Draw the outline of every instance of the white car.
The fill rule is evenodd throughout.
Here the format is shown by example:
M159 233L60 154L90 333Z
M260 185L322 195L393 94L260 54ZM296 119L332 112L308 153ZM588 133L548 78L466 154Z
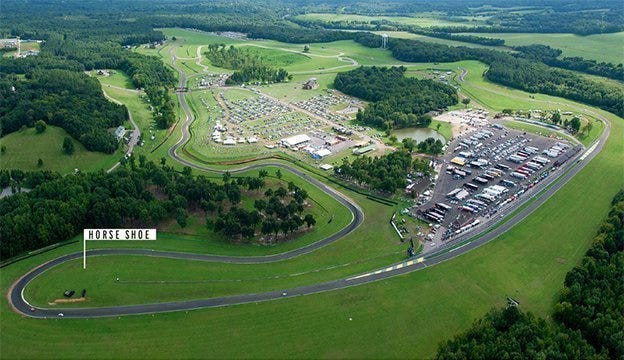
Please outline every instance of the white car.
M59 317L63 317L65 315L63 313L59 313L58 315Z

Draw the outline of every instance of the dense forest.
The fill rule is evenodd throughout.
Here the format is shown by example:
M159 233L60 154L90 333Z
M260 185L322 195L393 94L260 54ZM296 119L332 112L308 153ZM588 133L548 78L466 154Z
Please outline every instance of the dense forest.
M180 172L164 164L158 166L141 156L136 164L133 157L116 172L81 173L64 176L49 172L0 171L0 187L10 186L17 191L22 188L30 188L31 192L22 192L0 199L0 258L5 259L70 238L80 233L83 228L116 228L124 226L147 226L157 224L166 219L176 219L180 226L186 226L189 211L204 211L209 226L235 240L242 237L247 241L258 233L266 234L291 233L303 226L312 227L315 222L314 216L304 213L307 192L290 183L287 188L267 189L252 210L243 210L240 204L245 191L259 191L265 187L266 172L256 177L233 178L226 174L222 183L215 182L201 175L193 176L189 167ZM241 220L243 215L250 222L240 223L234 227L232 219Z
M233 46L229 46L214 44L210 44L207 51L204 54L211 62L215 66L228 69L237 70L225 81L229 84L241 84L255 82L265 82L272 83L283 82L292 78L287 71L281 68L277 69L263 62L261 58L248 49L241 49Z
M615 65L611 63L599 62L593 60L589 60L579 57L565 57L561 59L559 57L563 51L544 45L535 44L527 46L518 46L513 48L521 52L523 57L532 60L539 61L551 66L605 77L617 80L624 81L624 66L622 63Z
M431 122L431 117L425 114L431 111L447 107L456 104L458 100L456 92L451 86L430 80L421 80L405 77L405 67L374 67L362 67L348 72L338 73L334 81L335 88L347 94L366 100L370 102L364 111L359 111L356 118L357 122L387 130L394 128L415 127L427 127Z
M54 69L35 69L27 73L25 77L21 79L14 75L7 75L0 72L0 125L3 135L16 131L25 126L33 127L37 121L41 120L48 124L62 127L73 137L81 141L88 150L112 153L118 148L118 143L114 136L110 133L108 129L121 125L127 118L127 111L125 106L112 103L104 97L99 82L83 73L66 70Z
M428 174L430 171L428 160L413 159L411 153L405 150L399 150L380 157L376 157L362 156L358 157L351 162L345 158L340 166L334 169L335 175L343 179L355 182L357 185L375 190L391 193L407 185L407 175L413 171Z
M438 359L489 358L516 358L520 359L541 358L564 359L624 359L624 191L620 191L613 199L612 206L607 218L600 227L592 245L581 262L566 275L564 286L552 316L554 323L520 312L515 306L502 310L493 310L483 318L478 320L468 331L441 345L437 355Z

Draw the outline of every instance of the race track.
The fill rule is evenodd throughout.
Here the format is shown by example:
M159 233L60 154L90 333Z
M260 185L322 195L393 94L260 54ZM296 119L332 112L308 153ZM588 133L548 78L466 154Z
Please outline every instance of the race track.
M494 223L476 233L467 233L449 242L441 249L423 257L409 259L384 268L341 279L294 288L257 293L205 299L136 305L93 308L52 309L32 307L24 297L24 290L28 283L42 273L65 262L81 258L82 252L73 253L54 259L31 270L15 282L9 290L8 299L14 310L28 317L41 318L58 318L62 312L64 318L87 318L144 314L198 309L264 301L311 294L340 289L372 282L416 271L452 259L496 238L507 231L527 217L561 188L590 162L602 149L610 133L610 123L604 119L605 129L599 140L586 151L575 159L571 159L572 165L565 169L559 169L557 175L548 180L546 185L531 189L536 192L523 197L517 204L518 208L524 203L529 203L510 218L501 219L502 223ZM201 261L240 263L258 263L280 261L311 252L338 240L355 230L363 221L364 215L358 206L347 197L297 168L281 163L264 163L230 171L234 173L269 166L276 166L292 172L316 186L348 208L352 215L352 221L340 231L312 244L287 252L268 256L240 257L160 251L145 249L99 249L87 251L88 256L124 255L139 255ZM182 127L182 137L169 151L170 155L186 165L203 170L217 171L191 162L178 156L177 151L189 138L188 128L193 118L183 94L178 93L180 103L186 114L186 119ZM181 85L185 86L186 77L181 73ZM546 190L539 193L545 186Z

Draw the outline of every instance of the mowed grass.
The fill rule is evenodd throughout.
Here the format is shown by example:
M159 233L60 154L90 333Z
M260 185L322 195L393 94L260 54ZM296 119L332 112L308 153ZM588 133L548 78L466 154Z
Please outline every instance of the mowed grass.
M546 45L563 50L562 56L567 57L572 57L577 56L602 62L608 62L616 64L624 63L624 32L589 35L585 36L570 34L545 34L523 33L488 33L487 37L499 38L505 40L506 45L511 46L521 46L533 44L541 44ZM485 36L482 34L472 34L474 35Z
M76 169L83 171L95 171L101 169L107 169L114 165L122 156L121 149L112 155L99 152L92 152L85 149L83 145L73 138L74 152L70 155L65 154L62 149L63 140L68 135L66 131L59 127L48 125L44 133L38 134L34 128L29 128L8 134L0 138L0 145L7 147L5 153L0 154L0 169L20 169L26 171L49 170L64 174L72 172ZM38 159L43 160L43 166L38 167Z
M36 320L24 318L10 311L4 297L1 310L3 320L0 324L3 357L47 358L51 352L74 357L105 358L114 342L118 356L137 358L191 357L199 353L215 358L236 357L361 357L369 358L412 357L420 358L432 356L438 343L466 328L492 306L504 306L506 296L513 296L520 301L522 309L546 316L555 300L565 275L581 258L600 222L608 211L610 199L624 184L621 176L624 150L621 140L624 135L622 120L603 112L612 121L612 133L606 147L582 172L530 217L496 240L456 259L418 272L366 285L321 294L261 303L167 314L84 320ZM3 269L1 276L3 292L22 273L45 260L55 257L69 250L57 250L22 261ZM589 186L597 173L601 173L601 186ZM217 336L227 330L228 336Z

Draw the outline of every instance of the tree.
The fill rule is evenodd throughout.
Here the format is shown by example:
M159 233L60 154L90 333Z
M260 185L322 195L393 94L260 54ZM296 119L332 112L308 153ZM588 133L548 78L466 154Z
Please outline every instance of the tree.
M398 139L397 138L395 135L391 135L389 138L390 143L392 144L396 143Z
M63 143L62 148L65 153L69 155L73 154L74 150L74 145L72 140L70 137L66 136L64 139Z
M7 149L6 146L7 145L1 145L0 148L0 153L3 154L5 153Z
M573 117L569 123L569 125L570 129L575 133L579 131L581 126L581 122L579 118L577 117Z
M304 53L308 53L310 51L310 47L308 45L304 45L303 50Z
M224 183L228 183L231 178L231 173L228 171L227 170L224 174L223 172L222 179Z
M554 124L559 124L561 121L561 115L558 111L552 114L550 121L551 120Z
M441 123L438 122L436 125L436 131L439 132L441 127Z
M470 105L471 99L469 98L464 98L463 97L462 102L466 107L469 103Z
M316 221L313 215L311 214L306 214L303 220L306 224L308 228L315 225L316 223Z
M44 166L43 165L43 161L40 157L37 162L37 166L40 167Z
M38 120L35 124L35 128L37 133L42 133L46 130L47 124L42 120Z
M188 215L185 209L181 208L178 208L177 211L176 220L179 225L179 226L183 228L187 226L188 222Z
M587 135L590 133L593 128L593 122L591 120L587 120L589 121L583 126L583 133Z
M282 173L280 169L277 169L276 172L276 176L278 179L282 179L283 174Z
M415 140L411 138L404 138L402 141L403 146L407 151L411 153L413 151L417 144Z

